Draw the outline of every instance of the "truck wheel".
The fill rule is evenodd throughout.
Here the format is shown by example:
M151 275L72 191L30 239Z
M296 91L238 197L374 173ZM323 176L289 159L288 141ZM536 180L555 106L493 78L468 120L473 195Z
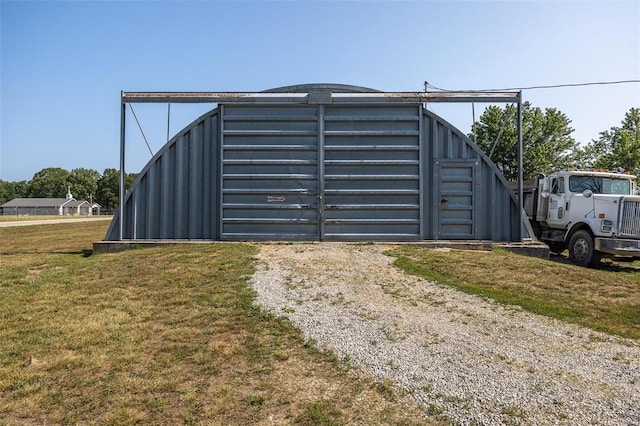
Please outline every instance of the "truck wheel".
M566 245L564 243L552 242L547 242L547 244L551 252L555 254L559 254L566 249Z
M593 238L589 232L582 230L578 231L571 237L569 245L569 257L571 261L577 265L585 267L597 267L600 262L600 254L595 251Z

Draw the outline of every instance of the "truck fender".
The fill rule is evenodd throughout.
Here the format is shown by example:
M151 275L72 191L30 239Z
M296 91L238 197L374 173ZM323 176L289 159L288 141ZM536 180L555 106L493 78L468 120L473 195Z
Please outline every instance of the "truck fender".
M585 230L589 232L593 237L595 234L589 223L585 222L577 222L573 224L572 224L565 234L564 239L564 241L568 243L573 235L578 231L581 230Z

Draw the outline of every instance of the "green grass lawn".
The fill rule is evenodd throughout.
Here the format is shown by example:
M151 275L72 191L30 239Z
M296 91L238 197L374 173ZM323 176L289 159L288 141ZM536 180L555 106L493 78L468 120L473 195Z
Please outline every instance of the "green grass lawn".
M265 313L253 305L254 296L247 283L253 272L253 257L258 247L247 244L202 244L135 250L106 255L91 255L91 243L103 238L109 222L91 222L0 229L0 424L197 424L233 425L287 423L307 425L372 424L434 424L416 406L405 402L388 384L377 384L338 361L334 355L321 353L287 322Z
M522 306L529 311L589 327L593 329L636 339L640 338L640 266L637 261L632 264L604 264L602 268L595 270L558 262L522 256L499 250L489 252L452 250L448 251L431 250L403 244L388 253L396 258L395 265L408 273L450 285L469 293L492 298L502 303Z
M91 255L91 244L105 236L108 221L0 228L0 424L90 423L111 424L299 424L306 425L375 424L438 424L396 393L390 383L376 384L328 353L321 353L287 322L265 313L253 305L254 296L248 284L258 246L249 244L197 244L135 250L105 255ZM437 251L402 245L391 250L398 266L411 273L549 316L635 339L640 338L640 267L636 264L608 265L597 271L498 251L486 252Z

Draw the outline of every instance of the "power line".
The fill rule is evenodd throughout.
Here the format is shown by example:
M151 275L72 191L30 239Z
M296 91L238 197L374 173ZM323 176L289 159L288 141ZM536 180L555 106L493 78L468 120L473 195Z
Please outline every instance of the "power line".
M636 83L640 83L640 79L633 79L631 80L608 81L596 82L576 83L572 83L552 85L544 85L523 87L519 87L495 89L465 90L452 90L440 88L425 82L425 86L429 88L444 92L485 92L504 91L525 90L544 89L587 86L604 85L625 84Z

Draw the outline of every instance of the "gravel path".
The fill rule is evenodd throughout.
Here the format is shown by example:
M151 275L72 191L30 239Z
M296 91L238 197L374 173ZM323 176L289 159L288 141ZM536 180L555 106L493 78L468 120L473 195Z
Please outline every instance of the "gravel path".
M287 317L321 348L331 350L344 359L380 380L390 379L418 402L429 414L441 414L459 424L640 425L640 342L615 337L526 312L518 308L502 306L485 299L467 295L449 287L407 275L391 265L392 259L382 253L391 246L335 243L320 244L262 245L258 258L258 269L252 281L260 305L277 315Z
M105 220L111 220L114 218L111 216L91 216L93 217L73 218L62 218L58 219L54 218L49 219L27 220L20 220L14 221L0 222L0 227L30 226L35 225L46 225L51 224L70 223L85 222Z

